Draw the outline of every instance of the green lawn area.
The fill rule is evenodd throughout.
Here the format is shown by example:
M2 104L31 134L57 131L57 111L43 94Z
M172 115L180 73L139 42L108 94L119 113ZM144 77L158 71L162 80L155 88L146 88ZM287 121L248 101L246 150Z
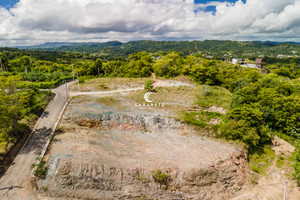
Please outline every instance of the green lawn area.
M197 90L197 91L195 103L202 107L207 108L214 105L219 106L228 110L229 110L232 96L231 92L224 88L223 87L215 86L201 85Z

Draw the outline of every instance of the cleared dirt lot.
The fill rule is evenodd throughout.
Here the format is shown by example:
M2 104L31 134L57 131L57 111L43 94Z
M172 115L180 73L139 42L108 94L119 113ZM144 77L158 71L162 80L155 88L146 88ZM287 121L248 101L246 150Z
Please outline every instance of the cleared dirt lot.
M235 149L228 144L205 138L193 133L193 129L184 124L173 119L166 117L168 113L152 110L152 112L137 109L119 111L117 108L110 108L94 102L97 98L85 98L88 100L83 101L79 97L71 103L60 126L67 131L55 138L59 141L54 143L52 150L52 154L74 154L78 159L85 156L87 160L105 162L110 161L120 166L142 167L146 169L165 168L169 167L182 169L201 168L205 167L219 159L226 159ZM86 156L87 152L90 156ZM98 121L100 118L102 122Z
M201 198L208 199L225 199L231 196L242 187L246 169L245 156L242 152L228 143L200 136L194 128L171 117L175 114L162 107L136 107L132 96L115 95L108 97L81 97L73 99L66 111L47 158L47 176L38 183L40 191L43 195L55 197L66 197L88 199L112 199L116 198L135 199L139 198L152 199L158 198L169 199L197 199ZM154 179L154 174L159 170L167 176L166 180L160 182Z

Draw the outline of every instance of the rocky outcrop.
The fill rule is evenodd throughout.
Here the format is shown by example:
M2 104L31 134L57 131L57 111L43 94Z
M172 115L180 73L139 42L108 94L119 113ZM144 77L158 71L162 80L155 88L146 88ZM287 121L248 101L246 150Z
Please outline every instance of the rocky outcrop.
M162 169L163 173L168 174L168 182L165 184L161 184L154 181L153 176L154 171L146 171L140 168L133 169L127 168L118 168L118 166L97 165L83 162L79 163L70 161L65 161L59 165L54 176L49 177L45 180L39 180L39 188L42 193L54 197L64 197L88 199L137 199L141 198L148 199L203 199L207 200L212 199L227 199L242 188L243 183L247 180L248 167L246 161L246 154L242 152L235 152L231 157L226 160L216 163L206 168L200 169L192 169L184 172L174 169Z
M96 118L88 118L78 117L74 118L74 122L78 125L90 128L96 128L105 129L109 130L115 128L122 130L125 130L156 131L174 129L182 129L186 124L171 118L165 118L157 116L153 116L135 115L134 116L117 114L118 115L102 114L98 114Z

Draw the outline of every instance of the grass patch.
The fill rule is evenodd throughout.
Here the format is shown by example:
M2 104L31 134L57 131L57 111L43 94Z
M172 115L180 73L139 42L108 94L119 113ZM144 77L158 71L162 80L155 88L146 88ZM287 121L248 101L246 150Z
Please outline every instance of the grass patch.
M295 138L291 136L278 132L274 132L275 134L276 135L280 138L284 140L292 145L296 147L297 145L297 140L295 140Z
M149 181L148 177L144 174L142 174L138 176L138 180L142 181L144 183L149 182Z
M74 96L70 99L73 100L74 100L80 97L78 96Z
M257 174L253 174L255 175L251 176L250 181L251 184L256 185L258 184L258 179Z
M127 78L107 77L105 78L94 78L86 80L82 83L81 82L80 87L81 91L96 91L94 90L101 91L105 91L114 90L122 88L126 88L143 87L146 81L151 79L149 78ZM76 91L78 90L78 86L75 84L70 87L70 89Z
M165 173L161 172L161 170L155 170L157 171L153 172L153 175L152 175L155 182L159 183L160 184L168 185L169 177L169 175Z
M284 165L285 161L285 157L279 155L277 158L276 162L276 166L279 168L280 168Z
M293 169L294 167L293 173L294 174L292 174L295 179L296 179L298 187L299 185L300 187L300 140L298 140L297 143L297 147L295 151L293 156L292 157L294 158Z
M258 147L250 148L249 151L249 165L252 170L262 175L266 175L266 172L271 163L274 159L275 155L275 152L269 147L271 146L266 146L264 147Z
M117 99L113 97L107 96L109 97L104 97L98 98L96 99L96 103L109 107L115 107L119 109L119 110L123 110L127 108L126 106L122 104L121 100Z
M197 91L196 88L190 87L183 86L179 87L159 87L155 88L156 92L151 95L149 99L153 101L153 103L167 103L165 106L171 105L169 106L173 107L180 106L182 109L182 106L190 106L194 104L196 96ZM144 98L144 94L147 92L144 89L143 91L139 91L133 92L125 96L132 100L136 103L140 104L147 103Z
M157 91L155 94L151 95L151 100L153 100L155 102L166 102L183 105L188 106L194 104L195 98L197 93L197 89L192 87L185 86L182 86L178 87L159 87L154 89Z
M180 119L190 124L197 126L201 128L206 128L204 127L210 126L210 125L206 123L215 118L222 118L223 116L222 114L214 112L203 112L205 111L197 112L190 112L182 111L179 116L180 116Z
M4 133L0 133L0 154L2 155L6 154L8 150L17 140L17 139L12 136L11 136L8 134Z
M9 143L5 141L1 141L0 144L0 154L5 154L6 152L6 148L8 144Z
M228 110L229 110L230 106L230 103L232 98L232 94L227 89L217 86L211 86L203 85L199 87L198 88L195 104L197 104L202 107L207 108L214 105L222 107Z
M47 167L45 167L45 163L43 162L39 162L39 164L37 166L36 171L35 169L34 174L40 178L42 178L46 175ZM34 163L32 166L33 167L35 167Z

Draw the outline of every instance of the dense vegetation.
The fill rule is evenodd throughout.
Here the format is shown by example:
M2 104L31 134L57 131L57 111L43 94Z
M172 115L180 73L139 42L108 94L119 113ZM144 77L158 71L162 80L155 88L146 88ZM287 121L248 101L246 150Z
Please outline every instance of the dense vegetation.
M46 43L46 44L33 47L27 47L27 49L53 51L68 52L97 53L107 57L126 57L132 53L135 53L145 51L153 53L161 51L164 52L173 52L171 51L182 52L188 54L201 52L218 58L229 57L240 57L244 58L261 56L268 57L277 57L277 55L299 55L300 45L295 43L286 43L264 42L248 42L226 41L211 40L199 41L152 41L146 40L144 41L132 41L127 43L123 43L116 41L104 43Z
M23 90L17 90L17 86L20 81L21 77L19 76L11 76L7 77L0 77L0 136L0 154L5 153L9 143L14 143L18 139L23 136L24 133L28 133L29 129L29 126L45 108L45 104L50 100L51 96L49 91Z
M271 58L265 58L270 74L262 74L258 69L244 68L220 60L208 59L199 53L188 55L196 49L204 48L208 51L221 51L228 52L233 50L241 53L259 48L261 52L277 52L285 48L287 52L300 48L295 44L279 44L254 42L250 43L244 43L227 41L222 43L218 41L190 42L163 42L142 41L138 42L130 42L125 44L113 42L102 46L103 54L110 55L104 59L103 55L80 53L52 52L38 51L23 51L16 49L1 49L0 62L3 75L1 79L1 92L2 97L0 101L0 133L3 141L9 141L18 134L18 126L21 119L34 110L36 105L41 105L35 100L38 93L31 89L55 87L65 81L73 79L73 75L78 75L81 81L86 78L97 77L150 77L151 73L155 73L157 77L171 78L181 75L192 77L198 84L224 87L232 93L232 100L228 107L229 111L219 128L218 136L231 140L239 141L245 144L250 153L255 154L258 150L267 151L273 136L277 135L295 145L300 139L300 85L299 81L300 73L299 67L300 59L296 58L283 59ZM295 162L295 175L300 185L300 155L298 146ZM66 48L73 48L76 52L80 46L75 45ZM89 44L83 45L92 52L94 51ZM158 51L168 51L172 49L181 52L155 52ZM18 91L17 88L30 89ZM133 53L140 50L148 50L149 52L144 51ZM193 115L187 118L192 121ZM151 90L151 82L147 89ZM98 46L94 45L97 50Z

